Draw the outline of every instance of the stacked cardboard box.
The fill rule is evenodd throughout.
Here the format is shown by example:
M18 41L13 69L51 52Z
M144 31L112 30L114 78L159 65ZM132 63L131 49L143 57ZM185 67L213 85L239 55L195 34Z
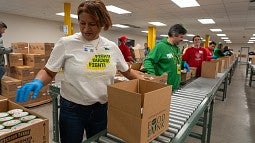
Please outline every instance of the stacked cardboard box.
M13 52L16 53L20 53L27 54L28 52L28 43L24 42L18 42L16 43L11 43L11 47L13 48Z
M54 43L34 43L19 42L15 43L12 43L13 53L9 54L8 58L7 75L20 81L20 85L22 85L34 79L36 75L39 71L41 69L45 66L46 62L49 57L52 50L54 46ZM45 100L45 102L49 102L51 98L48 96L44 96L42 95L45 95L47 90L48 90L48 86L45 86L41 92L40 91L40 95L37 99L40 99ZM8 87L4 87L3 90L2 94L9 95L15 95L15 88L13 91L9 91ZM34 102L38 100L35 100L29 99L29 101L22 105L25 105L31 102ZM15 101L15 97L8 96L11 100ZM6 81L4 81L4 85L8 85ZM40 98L38 98L42 96L44 97ZM9 81L8 84L10 84ZM40 102L42 101L37 101Z
M11 53L9 54L8 55L8 64L10 65L7 65L11 67L16 66L22 66L23 64L23 54L21 53Z
M18 87L21 86L21 80L16 79L11 77L5 76L4 76L1 81L1 95L4 96L8 98L15 97L16 93Z
M45 56L40 54L28 54L24 55L24 61L25 65L33 67L35 69L42 69L45 65Z

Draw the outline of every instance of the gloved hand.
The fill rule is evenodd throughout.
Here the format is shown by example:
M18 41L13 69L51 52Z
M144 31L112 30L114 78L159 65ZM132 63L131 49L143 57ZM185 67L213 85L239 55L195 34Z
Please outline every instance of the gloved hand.
M35 99L38 95L39 92L44 85L45 84L41 81L43 80L38 79L34 79L34 80L28 83L27 83L20 88L18 90L16 94L16 101L19 102L24 102L28 101L30 94L31 90L33 92L32 97L32 99Z
M213 59L217 59L217 57L213 55L213 56L210 57Z
M190 72L190 68L187 62L185 61L183 65L183 67L187 70L185 71Z

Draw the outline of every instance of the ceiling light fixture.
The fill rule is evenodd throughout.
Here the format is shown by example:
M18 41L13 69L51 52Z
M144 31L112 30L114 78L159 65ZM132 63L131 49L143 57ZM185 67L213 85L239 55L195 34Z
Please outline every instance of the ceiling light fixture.
M222 37L226 37L226 34L217 34L217 36Z
M168 35L163 35L165 34L159 36L163 37L168 37Z
M200 6L198 2L195 0L170 0L173 2L181 8L191 7L195 7Z
M159 22L147 22L150 24L157 26L166 26L166 24Z
M106 9L111 12L118 14L127 14L132 12L126 10L112 5L108 5L107 7L106 5Z
M118 24L113 24L112 26L120 28L129 28L129 26Z
M251 41L248 41L250 42L246 42L249 43L255 43Z
M148 33L148 31L142 31L140 32L147 33Z
M74 14L70 14L70 17L73 18L78 19L78 15ZM62 13L56 13L56 15L63 16L65 15L64 12L60 12Z
M212 19L198 19L199 22L203 24L215 24L214 20Z
M210 31L215 32L222 32L222 29L210 29Z
M190 37L194 37L196 35L192 34L186 34L186 36Z
M230 39L227 37L221 37L221 39Z

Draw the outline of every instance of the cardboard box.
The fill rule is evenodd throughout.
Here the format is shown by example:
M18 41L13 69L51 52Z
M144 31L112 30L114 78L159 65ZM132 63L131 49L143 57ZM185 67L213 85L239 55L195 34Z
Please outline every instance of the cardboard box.
M251 60L251 64L255 64L255 58L254 56Z
M168 76L167 74L164 74L160 76L151 75L149 74L143 73L139 71L134 71L136 72L142 76L145 80L148 80L154 82L165 84L167 84L167 80ZM129 81L129 79L128 79L121 74L122 73L117 73L114 78L114 83L122 82L125 81Z
M132 63L130 67L132 69L136 70L140 70L142 65L142 63Z
M224 67L225 69L229 67L231 63L231 58L227 56L220 58L221 59L225 60L225 66Z
M10 76L23 81L24 79L24 81L26 80L30 80L34 79L34 75L35 77L33 69L31 66L16 66L13 68L11 68L11 72L12 71Z
M28 43L24 42L17 42L15 43L11 43L11 47L13 48L13 53L20 53L27 54L28 52Z
M47 56L49 56L54 47L54 43L29 43L29 54L41 54Z
M182 71L181 76L181 82L184 82L190 79L191 79L191 72L189 72L183 73Z
M196 73L197 69L196 67L190 67L191 77L196 77Z
M33 67L35 69L40 69L44 67L45 65L45 56L41 54L25 54L24 57L24 63L25 65Z
M6 97L8 98L16 96L16 92L18 87L21 86L21 80L16 79L11 77L5 76L4 76L1 81L1 95Z
M206 61L205 60L202 64L201 75L201 77L210 78L215 78L217 77L218 69L218 62Z
M38 114L27 109L11 101L7 100L1 100L0 103L0 112L6 112L12 109L22 109L27 112L28 112L33 115L36 115L38 118L43 119L42 121L35 123L32 124L23 128L17 129L7 133L0 135L0 142L3 143L49 143L49 120L43 117Z
M225 68L225 60L220 58L216 60L211 60L211 62L218 62L218 73L220 73L224 72Z
M8 55L8 64L10 67L15 66L22 66L23 64L23 54L21 53L11 53L9 54Z
M169 124L169 116L171 97L172 91L171 86L166 85L144 80L132 80L115 84L108 86L108 122L107 131L116 136L121 138L129 143L148 143L154 139L168 128Z
M141 59L145 58L144 53L145 50L143 49L134 49L135 57L137 59Z
M7 98L3 96L0 95L0 100L7 100Z

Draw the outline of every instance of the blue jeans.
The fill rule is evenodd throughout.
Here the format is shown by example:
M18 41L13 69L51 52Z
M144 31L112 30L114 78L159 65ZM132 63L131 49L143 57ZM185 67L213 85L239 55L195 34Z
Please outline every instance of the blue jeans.
M4 66L0 66L0 81L5 73L5 69Z
M86 106L74 103L65 99L61 97L60 100L60 115L59 119L60 129L60 133L61 143L81 143L83 139L84 129L86 130L86 134L87 138L89 138L93 136L103 130L106 129L107 125L107 104L101 104L98 102L92 105L90 105Z

